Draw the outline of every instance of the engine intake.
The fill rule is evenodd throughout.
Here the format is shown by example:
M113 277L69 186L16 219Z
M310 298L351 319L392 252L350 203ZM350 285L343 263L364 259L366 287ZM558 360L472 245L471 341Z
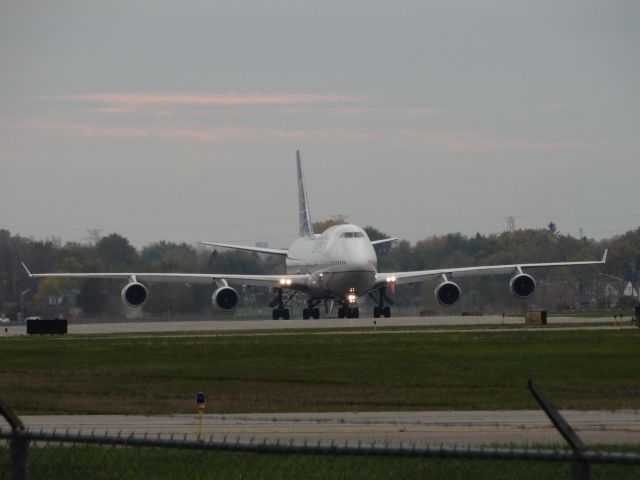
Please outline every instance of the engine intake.
M129 306L135 308L141 307L146 301L148 296L148 292L146 287L142 284L137 282L131 282L125 286L122 290L121 294L121 298L124 303Z
M513 277L510 281L509 287L513 295L517 298L522 299L526 299L530 297L535 293L536 283L533 277L527 274L522 273Z
M439 304L445 307L450 307L454 305L459 299L462 293L460 287L456 283L449 281L445 281L438 285L435 290L435 297Z
M221 287L214 291L212 298L212 303L215 308L222 311L228 312L233 310L237 306L238 300L238 293L233 288L229 287Z

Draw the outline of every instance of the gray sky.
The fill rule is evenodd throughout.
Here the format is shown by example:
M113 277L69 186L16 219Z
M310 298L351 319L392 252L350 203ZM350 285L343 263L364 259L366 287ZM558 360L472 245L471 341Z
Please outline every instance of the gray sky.
M268 241L272 246L287 246L298 233L294 151L301 149L313 220L341 214L354 224L373 225L389 234L414 241L432 235L459 231L466 234L500 232L506 228L505 216L516 216L516 227L541 227L553 220L562 232L602 239L640 226L640 3L636 1L418 1L412 2L326 1L58 1L0 0L0 227L28 236L81 241L92 227L123 234L138 246L160 239L191 242L206 240L242 242Z

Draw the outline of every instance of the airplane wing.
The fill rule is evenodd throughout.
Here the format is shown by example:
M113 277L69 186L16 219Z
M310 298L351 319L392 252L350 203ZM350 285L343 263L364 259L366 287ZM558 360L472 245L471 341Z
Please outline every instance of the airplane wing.
M420 282L444 275L448 278L457 278L477 276L498 275L514 275L521 272L521 269L569 266L577 266L605 264L608 250L605 251L601 260L591 261L563 262L521 264L486 266L481 266L457 268L425 270L421 271L378 273L376 275L376 284L380 285L391 282L400 285Z
M278 255L282 255L286 256L288 254L288 250L284 249L276 249L259 247L255 247L240 245L227 244L214 242L204 242L200 242L206 245L232 249L251 251L261 253L271 254Z
M180 273L143 273L131 272L109 273L31 273L23 262L23 266L30 278L42 278L53 277L77 279L121 279L127 281L135 281L153 283L165 283L169 282L191 284L212 284L218 281L226 281L233 284L253 286L272 287L283 287L289 289L304 289L311 282L311 278L308 274L286 275L259 275Z

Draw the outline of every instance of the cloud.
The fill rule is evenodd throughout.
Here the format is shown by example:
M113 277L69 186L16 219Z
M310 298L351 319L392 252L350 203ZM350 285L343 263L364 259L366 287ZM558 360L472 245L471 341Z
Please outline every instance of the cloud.
M412 130L403 130L392 133L399 143L406 147L425 147L431 149L472 152L509 151L545 151L574 150L592 148L599 145L593 143L570 141L554 141L536 140L510 137L490 136L482 134L451 132L431 132L425 133Z
M197 126L115 124L72 122L34 122L10 125L16 127L81 135L87 138L138 139L151 139L171 141L214 143L252 141L290 140L295 141L331 141L380 142L386 145L395 145L400 148L478 153L505 151L521 152L534 151L568 151L594 148L604 146L599 143L575 141L555 141L461 132L430 132L414 129L389 129L361 130L345 128L290 128L244 127L232 125L203 127Z
M322 115L341 118L368 118L379 117L383 118L388 117L407 117L411 118L429 116L445 112L453 111L453 109L445 109L422 107L379 107L357 106L320 106L318 107L286 107L281 110L286 113L296 114L300 113L318 115Z
M275 106L330 103L355 102L364 101L367 97L362 95L325 93L233 93L211 94L173 93L103 93L101 94L77 94L40 97L40 100L48 100L112 105L116 108L128 108L133 109L148 106L160 107L179 106L246 106L268 105Z
M215 143L256 140L332 140L336 141L355 140L365 140L373 137L369 134L350 130L332 129L285 129L226 127L195 128L191 127L169 127L72 123L34 122L20 126L46 131L65 132L81 135L88 138L104 138L137 139L143 138L182 141Z

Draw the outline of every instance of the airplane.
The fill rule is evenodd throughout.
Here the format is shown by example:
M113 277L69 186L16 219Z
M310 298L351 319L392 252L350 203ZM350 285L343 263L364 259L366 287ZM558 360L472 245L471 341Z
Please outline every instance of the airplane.
M509 289L517 299L528 299L535 293L536 281L526 270L551 267L595 265L606 263L607 249L601 260L587 261L480 266L397 272L378 272L375 245L397 241L395 237L371 241L363 227L351 224L335 225L318 234L313 229L303 176L300 152L296 151L299 215L299 236L288 249L277 249L212 242L201 242L209 246L242 250L285 257L286 275L255 275L184 273L31 273L26 265L22 264L30 278L62 277L70 278L119 279L127 281L121 292L121 300L130 307L139 308L147 301L149 293L144 283L168 282L213 284L212 305L223 312L231 312L237 307L239 299L238 291L229 285L272 287L276 295L269 305L272 309L272 320L290 319L289 302L299 293L306 296L306 305L302 312L303 319L320 318L319 305L324 301L327 314L331 315L334 305L339 305L337 312L339 318L358 318L360 314L358 301L365 296L370 296L375 302L373 318L390 317L393 300L387 292L394 292L396 286L440 278L440 282L435 289L435 298L442 307L454 306L463 294L460 286L452 280L466 277L492 275L510 275Z

